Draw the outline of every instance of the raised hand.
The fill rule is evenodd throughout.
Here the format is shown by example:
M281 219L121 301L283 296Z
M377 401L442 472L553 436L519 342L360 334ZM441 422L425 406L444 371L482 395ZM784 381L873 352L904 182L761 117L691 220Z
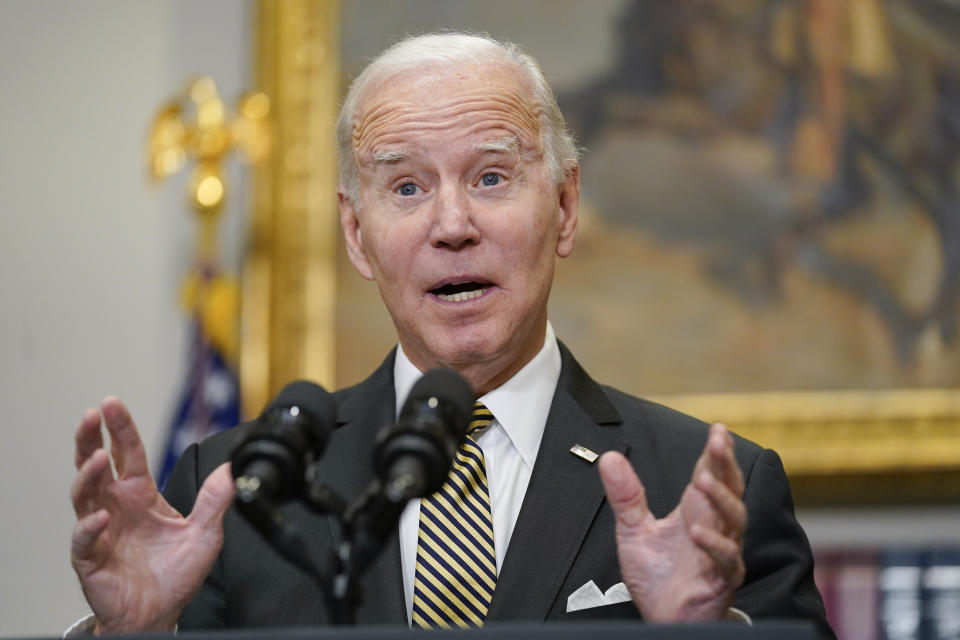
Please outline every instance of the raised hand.
M198 591L222 546L222 519L233 498L233 485L228 464L221 465L207 478L199 492L192 513L185 519L164 500L149 472L144 447L127 409L117 398L107 397L101 405L104 422L110 435L111 451L109 455L103 447L100 414L95 408L86 411L76 432L75 462L78 472L71 486L71 497L77 517L71 540L71 562L80 580L84 594L98 620L98 632L124 633L173 630L180 612ZM116 478L110 467L111 456L116 470Z
M723 619L744 576L742 536L746 525L746 510L742 501L743 479L734 457L732 439L725 426L717 423L711 426L707 443L694 468L691 483L687 486L677 507L666 517L658 520L648 509L643 486L626 458L615 452L605 453L600 460L600 471L608 499L616 517L616 537L621 574L634 602L645 619L652 622L673 622Z

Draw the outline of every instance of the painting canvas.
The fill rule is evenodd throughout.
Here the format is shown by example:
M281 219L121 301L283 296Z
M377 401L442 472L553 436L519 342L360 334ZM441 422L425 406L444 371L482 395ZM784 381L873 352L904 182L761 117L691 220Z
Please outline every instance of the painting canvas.
M603 2L354 2L343 3L342 47L346 81L398 34L462 27L519 43L540 61L582 150L583 194L580 227L574 255L560 263L549 314L558 334L596 378L635 394L673 402L703 418L749 422L749 407L767 407L765 420L789 436L790 412L819 425L812 456L843 429L830 427L831 414L860 427L853 442L883 432L894 452L887 471L904 471L900 442L916 442L917 429L938 438L932 451L960 443L960 147L960 9L947 1L817 0L607 0ZM396 340L373 285L360 280L344 259L340 269L338 378L343 385L363 377ZM949 473L960 469L959 453L921 463ZM832 466L833 474L846 470L841 451ZM901 431L882 429L882 421L901 421ZM881 405L893 396L896 410Z

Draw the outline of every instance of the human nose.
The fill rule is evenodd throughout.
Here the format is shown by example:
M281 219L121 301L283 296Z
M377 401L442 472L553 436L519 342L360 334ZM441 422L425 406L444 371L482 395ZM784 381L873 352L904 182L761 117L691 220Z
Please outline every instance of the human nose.
M435 198L433 203L434 208L430 240L433 247L457 249L475 244L479 241L479 233L474 223L474 214L469 197L463 190L453 186L445 186L439 190L439 197Z

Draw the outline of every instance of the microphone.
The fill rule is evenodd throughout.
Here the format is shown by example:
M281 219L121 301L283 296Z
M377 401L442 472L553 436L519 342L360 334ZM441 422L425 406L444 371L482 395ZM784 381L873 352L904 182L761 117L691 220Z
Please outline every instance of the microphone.
M277 503L296 498L304 492L306 470L323 453L335 423L336 408L332 396L320 386L300 379L285 386L259 417L252 428L236 441L231 456L232 470L240 502L250 502L255 497L264 498Z
M412 388L402 408L396 425L384 429L377 434L374 444L373 460L376 477L364 493L346 512L344 520L353 542L344 562L343 574L358 575L372 563L395 528L404 507L409 499L427 495L440 489L449 471L453 458L470 422L474 398L473 390L460 375L450 369L434 369L423 375Z
M472 416L474 397L473 391L463 377L450 369L434 369L423 375L412 388L402 408L396 425L378 434L374 451L374 465L380 480L384 497L391 503L401 504L412 498L425 496L440 489L447 475L458 447L465 434Z

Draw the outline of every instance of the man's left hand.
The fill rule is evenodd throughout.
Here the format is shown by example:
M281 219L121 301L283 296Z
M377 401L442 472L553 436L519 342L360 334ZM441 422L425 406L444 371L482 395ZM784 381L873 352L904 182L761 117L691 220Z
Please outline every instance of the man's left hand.
M746 523L746 509L742 500L744 486L742 476L734 457L732 438L724 425L715 422L710 428L707 443L695 466L690 484L686 488L677 507L666 517L658 520L648 508L643 486L627 459L619 453L607 452L600 459L599 468L605 491L616 517L616 537L621 574L634 602L645 620L652 622L674 622L724 619L745 574L742 549L742 538Z

